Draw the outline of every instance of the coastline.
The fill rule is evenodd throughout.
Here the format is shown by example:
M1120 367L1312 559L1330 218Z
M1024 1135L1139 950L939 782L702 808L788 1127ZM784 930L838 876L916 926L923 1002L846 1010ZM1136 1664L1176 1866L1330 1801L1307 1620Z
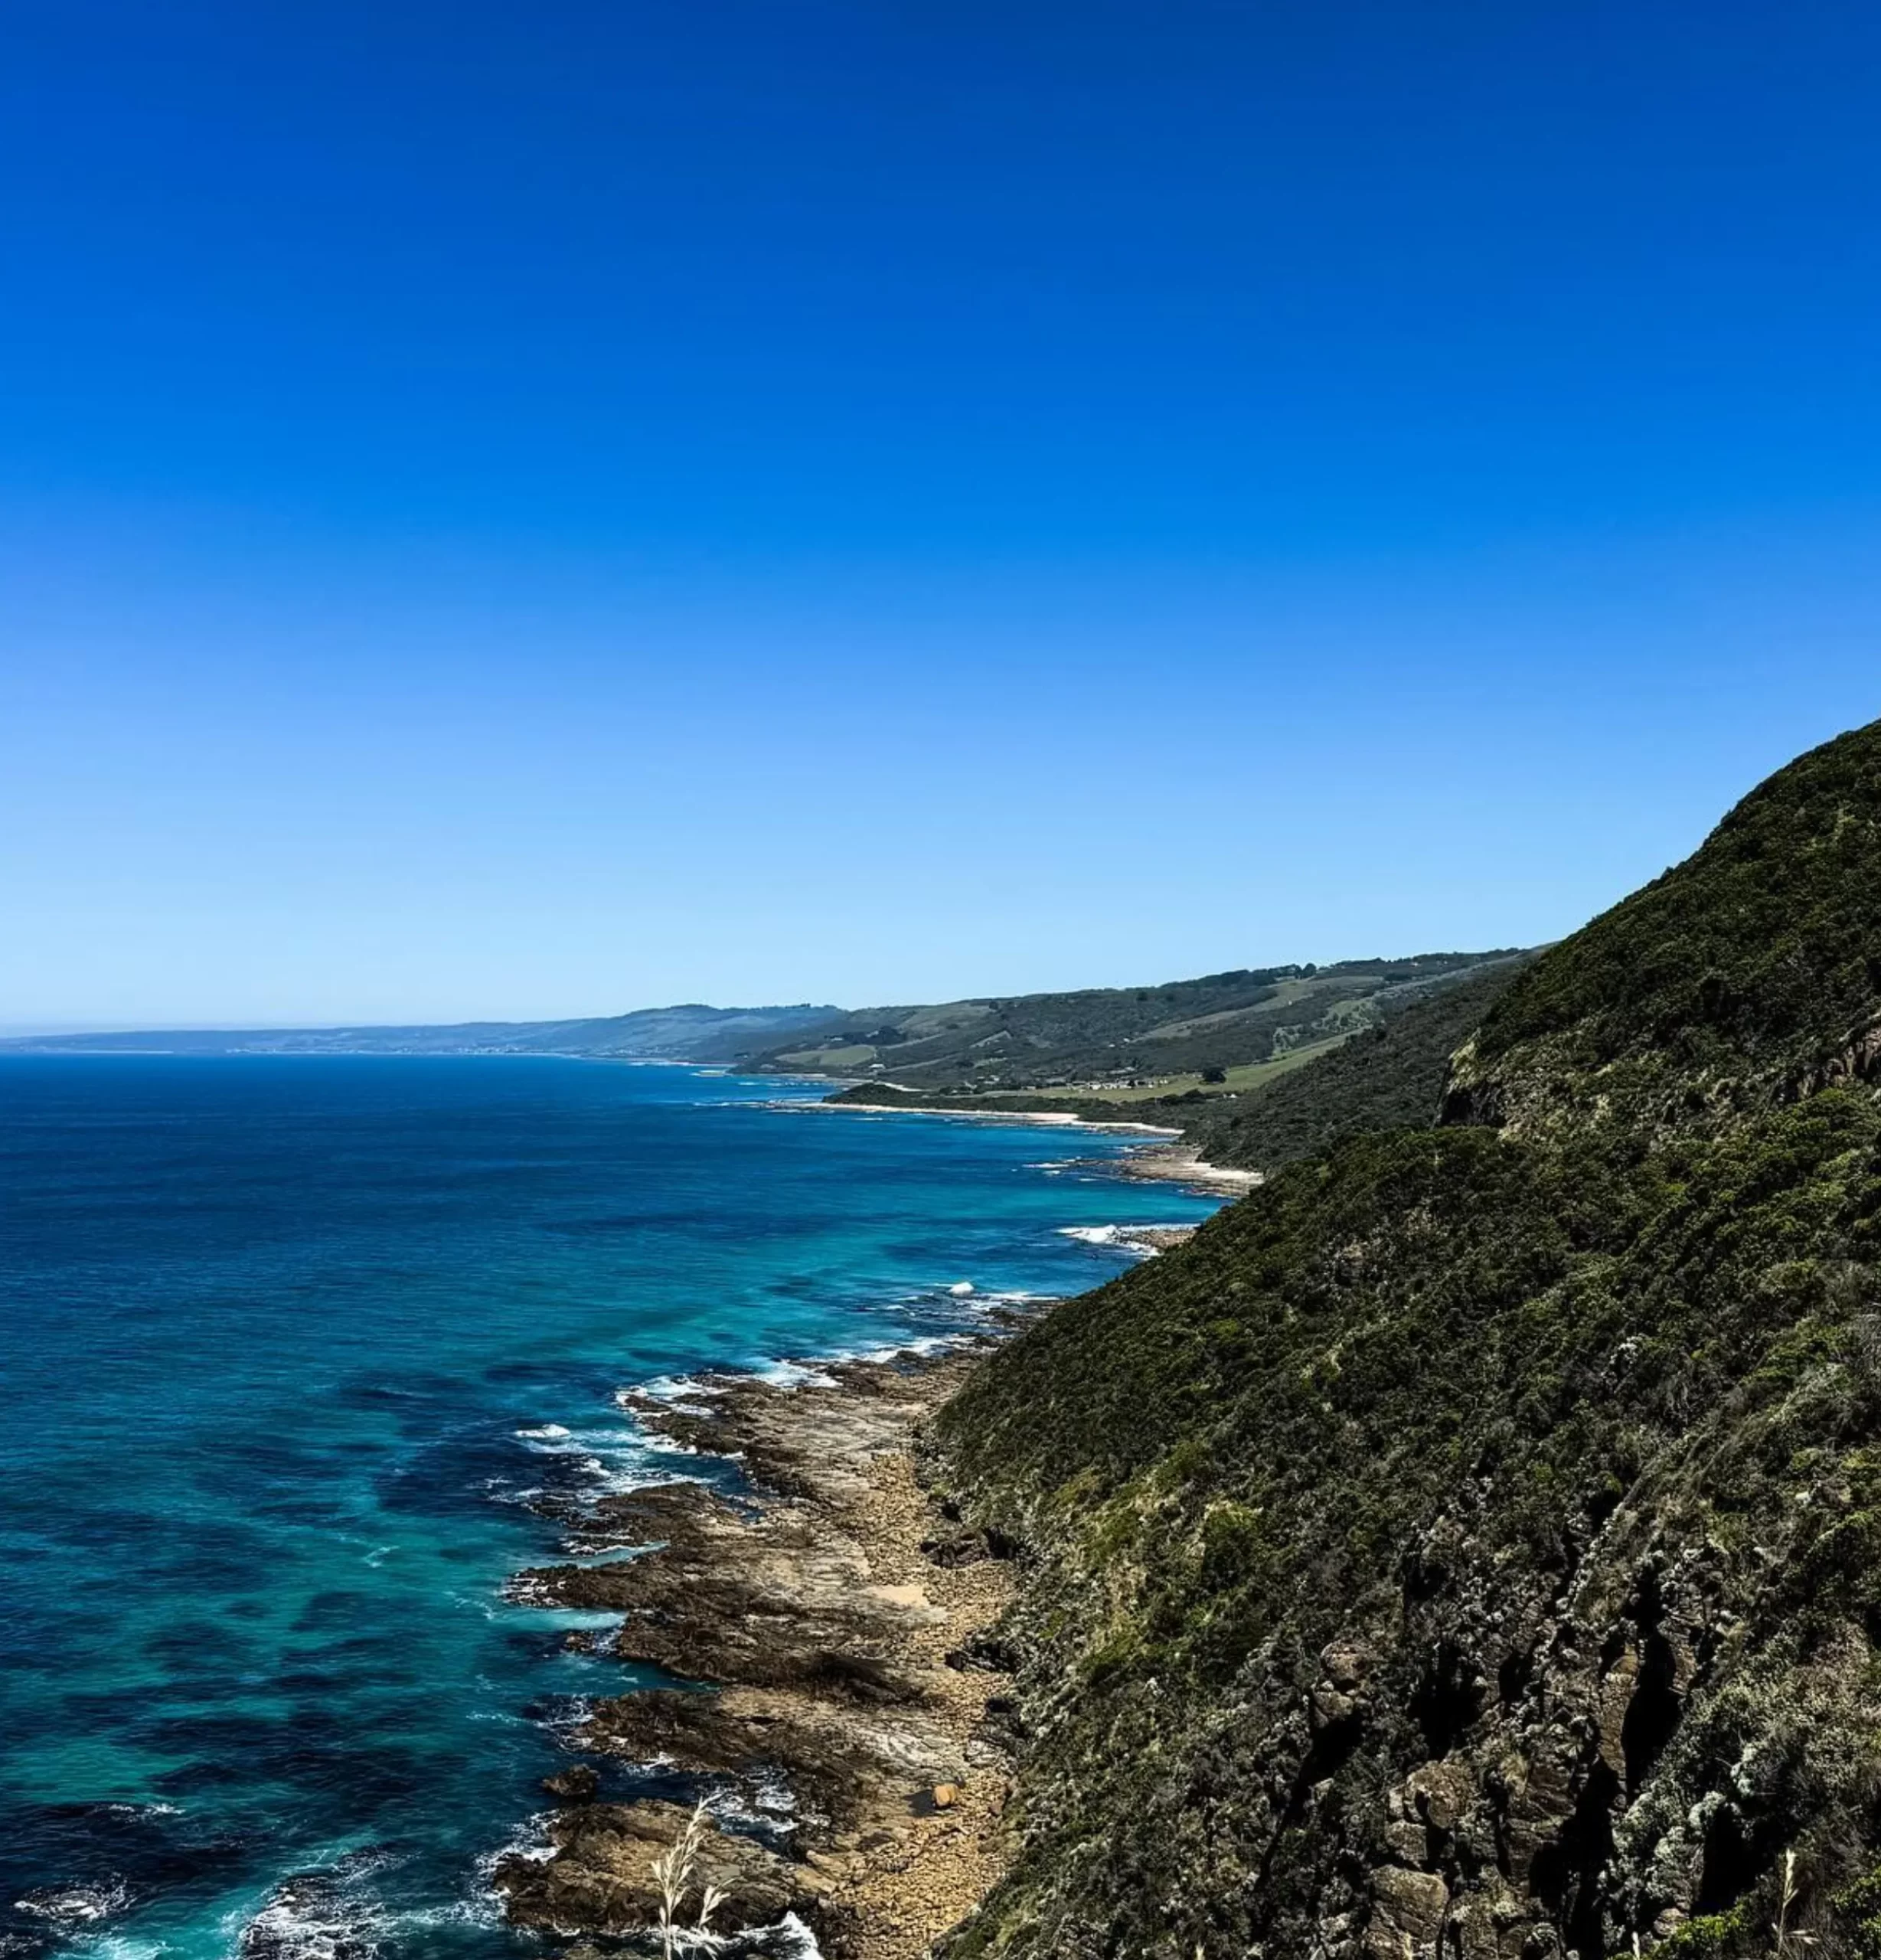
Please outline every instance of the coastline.
M1167 1145L1145 1147L1131 1152L1108 1167L1124 1179L1145 1181L1173 1181L1227 1197L1242 1196L1265 1181L1264 1171L1211 1165L1194 1150L1174 1142Z
M655 1927L660 1905L655 1862L680 1840L701 1795L714 1805L699 1840L698 1877L723 1893L712 1927L736 1941L801 1922L830 1960L913 1960L970 1913L1003 1870L1011 1746L994 1627L1017 1590L1007 1548L965 1530L923 1486L916 1463L924 1425L999 1338L990 1334L945 1354L826 1364L794 1387L738 1374L700 1377L680 1401L634 1393L628 1403L650 1434L741 1469L736 1492L696 1481L603 1498L585 1516L562 1519L577 1557L652 1545L628 1559L541 1567L517 1576L513 1595L533 1604L621 1616L615 1630L571 1633L567 1640L672 1680L593 1702L570 1744L644 1786L612 1802L590 1762L551 1779L547 1850L505 1858L494 1877L511 1923L567 1938L620 1937Z
M1093 1160L1090 1167L1129 1181L1176 1182L1216 1195L1239 1197L1265 1182L1265 1171L1211 1164L1179 1141L1185 1133L1178 1127L1119 1120L1103 1120L1066 1112L1019 1111L995 1109L941 1108L899 1103L823 1101L789 1105L792 1109L880 1115L916 1116L983 1123L1077 1129L1101 1134L1132 1135L1167 1140L1154 1145L1146 1144L1116 1159Z
M1183 1131L1171 1123L1132 1123L1120 1116L1115 1122L1064 1109L937 1109L922 1103L867 1103L864 1102L811 1102L790 1105L792 1109L820 1109L867 1116L932 1116L963 1123L1024 1123L1047 1129L1086 1129L1098 1135L1167 1138L1157 1145L1145 1145L1118 1158L1094 1158L1089 1168L1144 1184L1181 1184L1219 1197L1240 1197L1266 1181L1265 1170L1241 1170L1233 1165L1213 1165L1200 1152L1181 1142Z
M1047 1112L968 1108L940 1108L920 1105L895 1103L839 1102L825 1100L789 1105L792 1109L879 1115L913 1116L996 1124L1080 1129L1102 1133L1138 1134L1175 1138L1183 1134L1179 1128L1120 1120L1115 1122L1087 1118L1068 1112Z
M852 1960L916 1960L971 1916L1011 1861L1006 1811L1017 1736L998 1625L1018 1592L1013 1547L968 1530L924 1482L919 1466L928 1421L990 1352L1055 1301L992 1295L980 1328L860 1357L785 1360L764 1374L720 1370L617 1393L649 1441L697 1457L700 1475L579 1504L550 1499L537 1508L562 1527L566 1562L518 1572L510 1588L517 1602L612 1621L567 1633L569 1648L615 1659L642 1677L591 1703L563 1739L576 1760L544 1785L557 1808L537 1821L543 1841L500 1860L491 1881L511 1926L573 1942L569 1960L599 1960L593 1942L658 1933L661 1860L692 1843L695 1913L705 1886L714 1888L714 1951ZM985 1122L1132 1132L1160 1141L1080 1166L1128 1180L1173 1181L1223 1199L1248 1190L1259 1175L1210 1167L1161 1126L994 1110L914 1112ZM1065 1233L1141 1259L1184 1243L1194 1224L1061 1227ZM792 1102L780 1106L909 1113L900 1106Z

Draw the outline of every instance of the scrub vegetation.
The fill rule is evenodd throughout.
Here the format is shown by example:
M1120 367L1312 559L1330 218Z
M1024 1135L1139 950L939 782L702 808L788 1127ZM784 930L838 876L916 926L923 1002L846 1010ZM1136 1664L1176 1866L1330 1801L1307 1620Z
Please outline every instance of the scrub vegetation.
M1881 724L1810 754L1746 799L1688 862L1519 971L1472 982L1286 1080L1324 1100L1243 1112L1243 1140L1281 1168L1181 1247L1056 1310L990 1361L940 1416L935 1470L968 1518L1022 1547L1027 1583L1005 1635L1023 1738L1011 1873L954 1942L955 1955L1309 1955L1528 1960L1564 1954L1881 1955ZM1457 1047L1446 1091L1431 1057Z

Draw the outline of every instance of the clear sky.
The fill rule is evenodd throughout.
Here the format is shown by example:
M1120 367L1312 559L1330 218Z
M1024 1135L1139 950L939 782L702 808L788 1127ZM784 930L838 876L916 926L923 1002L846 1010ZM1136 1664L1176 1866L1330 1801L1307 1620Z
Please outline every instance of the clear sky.
M15 0L0 30L0 1021L15 1027L534 1017L693 999L879 1003L1556 936L1665 866L1762 773L1881 707L1881 18L1861 5L1231 4L1230 0Z

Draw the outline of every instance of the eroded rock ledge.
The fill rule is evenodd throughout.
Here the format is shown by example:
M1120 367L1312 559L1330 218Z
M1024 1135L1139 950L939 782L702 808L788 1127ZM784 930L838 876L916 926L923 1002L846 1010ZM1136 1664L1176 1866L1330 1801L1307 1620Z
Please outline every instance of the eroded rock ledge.
M598 1801L602 1779L584 1765L550 1780L559 1802L546 1855L511 1857L495 1874L513 1922L564 1936L630 1936L655 1925L660 1909L655 1863L681 1835L698 1796L715 1799L694 1876L725 1894L711 1923L722 1934L761 1929L794 1913L813 1929L825 1954L880 1960L916 1955L973 1908L1001 1869L1010 1704L988 1634L1014 1590L1006 1550L948 1517L919 1487L912 1446L929 1413L962 1380L976 1356L959 1351L938 1359L838 1364L810 1385L783 1390L745 1377L706 1377L687 1403L632 1397L633 1413L651 1432L714 1455L741 1459L746 1489L727 1495L700 1481L615 1496L563 1522L578 1559L642 1545L655 1548L604 1563L569 1563L521 1574L516 1593L536 1603L621 1613L618 1632L570 1636L674 1677L674 1683L597 1702L572 1740L577 1749L645 1769L649 1795L630 1802Z

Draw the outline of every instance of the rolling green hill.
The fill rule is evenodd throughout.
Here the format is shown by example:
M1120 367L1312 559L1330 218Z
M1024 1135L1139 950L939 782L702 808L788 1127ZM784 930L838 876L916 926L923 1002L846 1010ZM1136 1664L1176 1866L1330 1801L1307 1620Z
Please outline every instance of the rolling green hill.
M1450 1059L1520 971L1527 956L1487 962L1381 1020L1377 1026L1243 1093L1216 1096L1200 1105L1164 1105L1166 1119L1184 1129L1184 1141L1212 1164L1270 1171L1361 1130L1424 1126L1436 1116L1446 1084Z
M983 1098L1041 1093L1128 1101L1197 1088L1252 1086L1252 1077L1365 1031L1504 952L1429 954L1408 959L1239 970L1151 986L978 998L929 1007L876 1008L845 1015L772 1049L758 1065L868 1076L923 1096Z
M1638 1950L1678 1960L1881 1955L1881 724L1816 750L1747 798L1689 861L1517 973L1460 1047L1438 1122L1352 1132L1299 1156L1180 1248L1055 1311L987 1362L939 1419L936 1471L965 1517L1022 1549L1023 1596L994 1655L1017 1664L1011 1721L1021 1750L1016 1864L951 1947L954 1955L1321 1956L1328 1960L1598 1960ZM1341 1052L1355 1070L1393 1053L1390 1037Z

